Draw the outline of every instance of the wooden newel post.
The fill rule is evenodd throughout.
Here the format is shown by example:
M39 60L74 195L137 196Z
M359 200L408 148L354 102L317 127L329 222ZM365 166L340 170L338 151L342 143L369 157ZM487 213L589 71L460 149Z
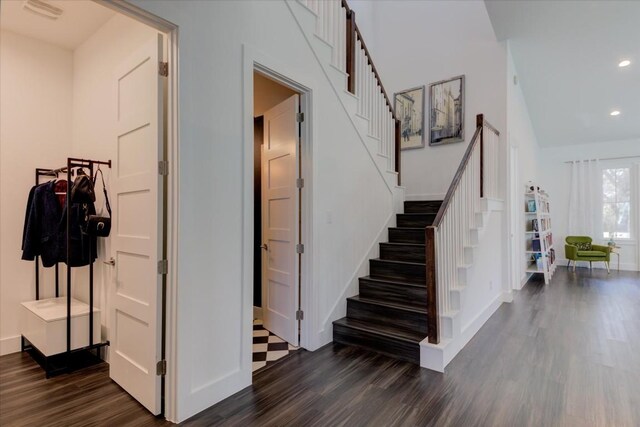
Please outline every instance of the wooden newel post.
M429 344L439 344L438 322L439 322L437 303L437 285L436 280L437 274L437 270L435 246L435 227L429 225L425 230L426 271L427 301L427 332Z
M400 120L396 119L394 120L395 124L395 170L397 173L397 185L400 186L401 184L401 124Z
M483 114L478 114L476 118L476 128L481 127L480 136L480 198L484 197L484 146L483 129L484 123Z
M347 10L346 25L346 72L348 75L348 91L354 95L356 91L356 77L355 73L356 67L356 46L357 48L356 37L355 12L352 10Z

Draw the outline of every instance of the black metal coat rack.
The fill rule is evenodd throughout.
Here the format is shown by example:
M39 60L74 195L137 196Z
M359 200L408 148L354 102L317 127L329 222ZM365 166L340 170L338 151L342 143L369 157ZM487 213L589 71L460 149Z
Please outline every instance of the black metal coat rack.
M89 175L92 179L94 175L94 165L104 165L111 168L111 160L104 161L76 158L67 158L67 166L56 169L49 169L37 168L35 174L37 186L41 177L46 176L57 177L60 173L65 172L67 176L66 205L66 260L67 267L66 271L67 285L66 298L67 302L66 325L66 352L50 356L46 356L30 343L26 344L24 336L22 338L22 350L32 351L37 361L42 365L45 370L47 378L58 374L71 371L78 366L86 366L86 361L81 357L74 357L89 354L94 359L99 359L99 352L102 347L109 345L109 341L94 343L93 329L94 325L93 313L94 299L94 281L92 252L93 242L89 243L89 345L84 347L72 350L71 345L71 243L70 229L71 225L71 193L72 189L71 180L73 168L89 169ZM36 300L40 300L39 283L39 257L35 257L36 283ZM59 297L59 268L57 262L55 268L56 297ZM90 351L96 350L95 357Z

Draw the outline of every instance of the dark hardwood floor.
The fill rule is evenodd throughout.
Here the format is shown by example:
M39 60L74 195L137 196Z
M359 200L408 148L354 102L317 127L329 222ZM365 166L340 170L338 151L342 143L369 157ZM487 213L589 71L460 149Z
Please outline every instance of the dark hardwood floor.
M298 351L285 360L255 374L253 385L186 421L183 425L194 426L222 425L233 426L506 426L640 426L640 273L622 272L580 269L574 274L560 267L550 285L546 286L538 279L531 280L515 297L512 304L503 304L442 374L419 368L415 365L339 344L330 344L315 352ZM16 354L0 358L0 425L141 425L162 425L109 380L105 366L45 381L41 370L27 356Z
M27 353L16 353L0 357L0 426L121 426L174 425L152 415L143 407L116 384L109 379L107 363L103 363L69 374L46 379L42 369Z

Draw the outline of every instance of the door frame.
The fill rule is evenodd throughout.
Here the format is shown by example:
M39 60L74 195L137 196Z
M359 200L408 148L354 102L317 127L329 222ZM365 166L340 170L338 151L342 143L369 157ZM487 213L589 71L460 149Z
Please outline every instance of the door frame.
M164 33L167 40L166 60L168 64L166 103L165 159L168 163L168 174L165 179L165 192L164 196L165 206L165 258L168 262L168 272L165 276L164 285L162 291L163 309L162 324L162 345L161 356L167 363L166 375L162 377L161 393L162 409L160 415L169 420L177 419L177 335L178 240L179 198L179 105L178 101L179 85L178 66L179 62L178 47L178 26L141 8L121 0L92 0L101 6L104 6Z
M524 258L524 250L522 246L521 231L519 224L523 223L522 215L523 209L520 202L521 200L520 195L524 190L520 191L519 168L518 158L519 154L518 147L510 137L507 146L507 162L508 184L507 188L509 204L508 214L508 272L507 276L509 283L509 291L514 290L520 290L523 285L521 265Z
M254 131L253 72L257 72L299 93L301 111L305 116L300 128L301 136L299 159L302 169L301 178L305 181L300 200L300 239L304 246L304 253L301 257L299 266L301 273L299 286L300 308L304 314L304 319L300 323L300 347L314 350L317 346L313 331L317 330L316 324L317 312L314 302L313 273L313 218L312 214L313 186L313 147L312 138L313 130L312 89L315 85L304 71L282 65L279 61L260 52L252 46L243 43L243 174L242 277L242 334L241 369L246 380L250 385L252 377L253 284L253 234L254 190L253 173Z

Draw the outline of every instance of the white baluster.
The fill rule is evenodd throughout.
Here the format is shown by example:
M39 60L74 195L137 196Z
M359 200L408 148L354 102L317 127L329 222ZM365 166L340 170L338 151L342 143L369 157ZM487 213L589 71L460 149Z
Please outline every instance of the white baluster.
M373 77L371 63L368 66L367 78L368 76L368 91L369 95L368 104L369 129L369 135L373 135L374 114L373 104L374 96Z
M379 93L379 89L377 80L374 75L373 83L374 81L374 111L375 115L374 130L375 137L379 139L380 136L379 131L380 116ZM381 152L380 147L380 143L378 140L378 152Z
M346 73L347 71L347 10L340 5L339 11L340 9L340 69Z
M316 9L317 18L316 23L316 35L322 38L325 38L323 37L324 31L324 3L319 0L314 0L315 5Z
M331 24L330 20L331 18L331 11L330 6L331 8L330 2L326 1L322 1L323 7L323 12L324 18L323 16L324 21L323 36L322 35L323 40L327 41L328 42L329 41L329 37Z
M335 1L329 1L331 18L331 24L329 37L332 48L332 65L338 69L338 65L339 45L337 35L338 27L339 25L338 8Z

